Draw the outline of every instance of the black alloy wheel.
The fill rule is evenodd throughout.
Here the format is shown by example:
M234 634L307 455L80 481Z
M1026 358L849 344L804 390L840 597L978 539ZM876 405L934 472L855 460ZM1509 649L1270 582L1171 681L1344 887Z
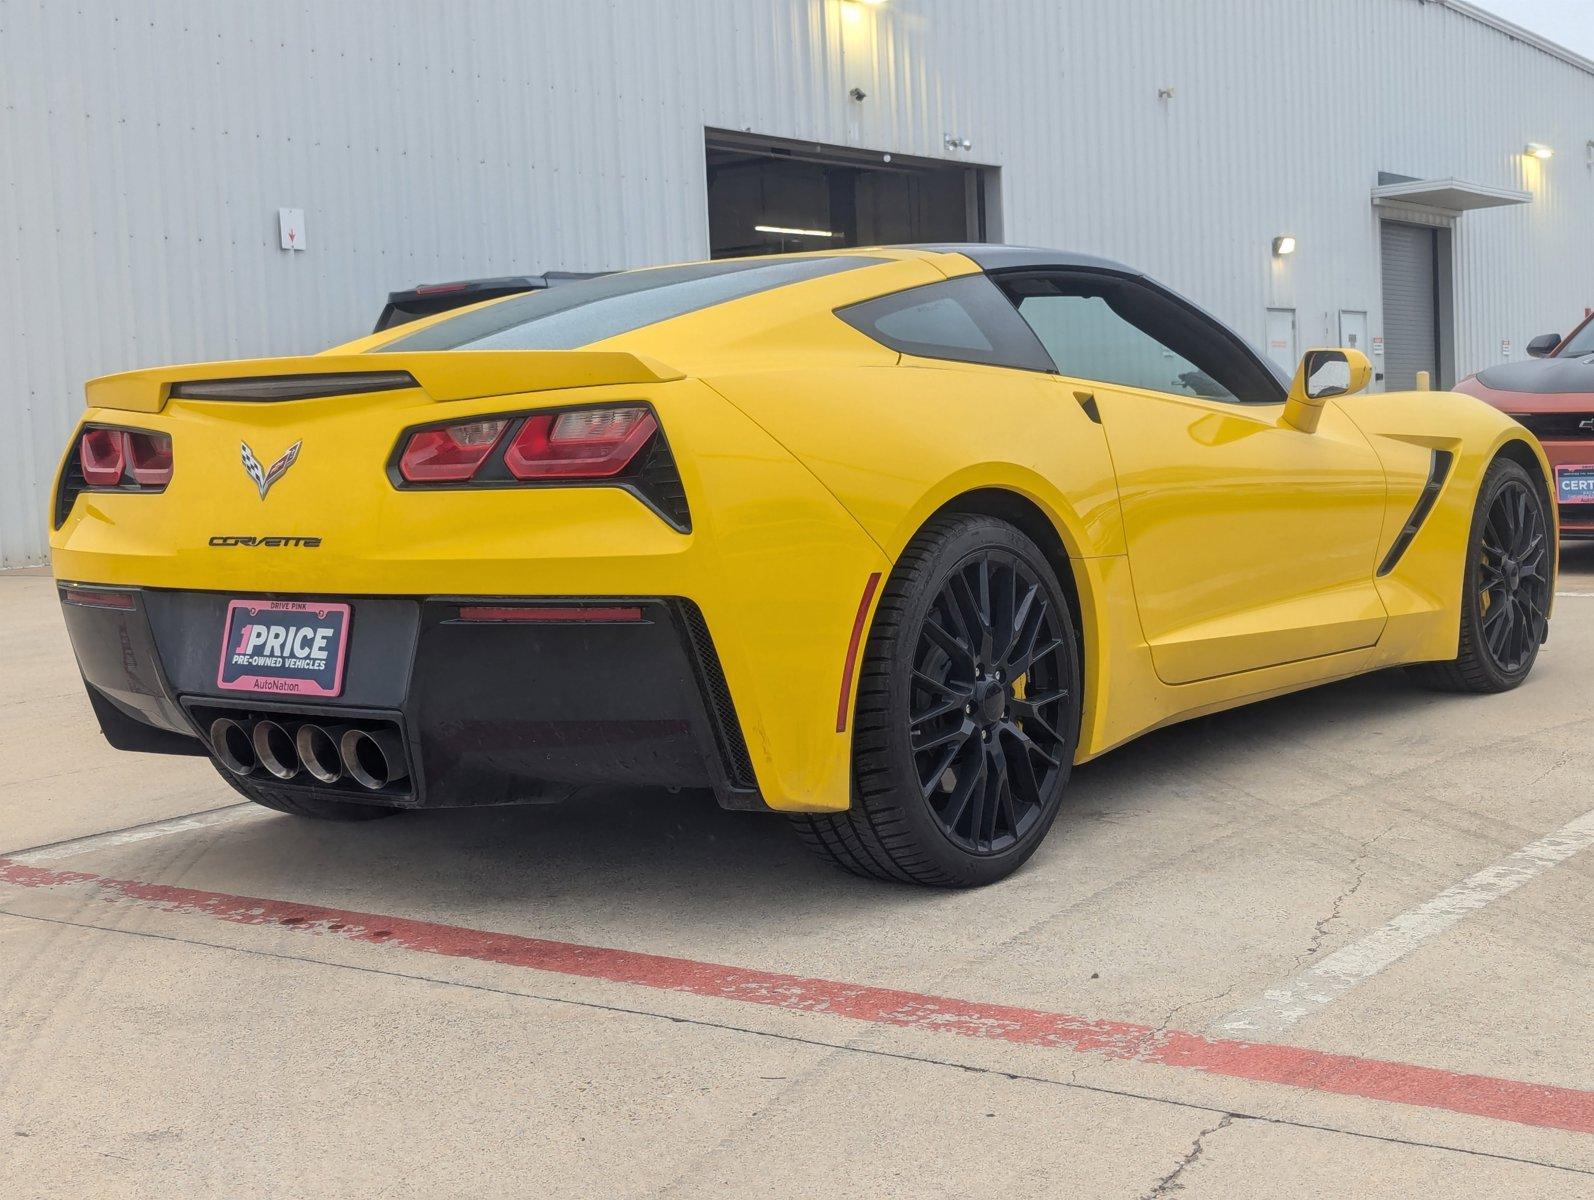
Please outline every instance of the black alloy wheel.
M1544 639L1550 600L1549 533L1541 505L1527 482L1511 478L1494 493L1482 531L1478 584L1483 643L1494 664L1505 674L1517 673L1529 662Z
M904 551L877 608L862 662L854 714L852 807L844 813L793 817L799 833L817 854L859 875L937 886L963 887L989 884L1015 871L1034 852L1058 813L1077 745L1080 714L1079 646L1068 600L1047 557L1017 528L991 516L964 514L933 519Z
M950 573L920 627L915 650L907 733L921 793L943 835L969 854L990 855L1011 848L1040 820L1072 748L1062 731L1069 699L1068 638L1037 574L1009 551L984 548L965 559Z
M1556 554L1545 486L1518 463L1501 457L1490 466L1476 497L1462 588L1459 648L1456 659L1412 667L1413 674L1425 684L1442 690L1479 693L1498 693L1517 687L1527 678L1547 637L1549 608L1554 586Z

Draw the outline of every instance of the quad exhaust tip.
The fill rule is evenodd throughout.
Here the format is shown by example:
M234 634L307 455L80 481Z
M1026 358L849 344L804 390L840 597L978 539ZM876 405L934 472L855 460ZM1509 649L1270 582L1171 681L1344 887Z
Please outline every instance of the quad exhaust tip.
M401 739L392 730L367 730L351 728L343 732L338 742L342 765L347 774L362 786L373 791L401 782L408 776Z
M252 774L258 765L258 759L250 735L238 721L223 717L212 722L209 732L210 745L218 761L235 775L242 777Z
M269 774L280 780L290 780L299 774L300 766L300 757L295 744L295 739L284 726L272 720L261 720L256 722L253 728L251 741L257 759Z
M218 717L209 726L209 744L217 760L234 776L249 777L262 769L277 780L291 781L304 771L321 784L332 785L348 778L369 791L379 791L405 781L409 774L402 740L396 731L384 729L368 730L345 725L323 726L307 722L291 727L272 719L261 719L247 724L229 717Z
M299 727L295 737L295 746L300 761L306 771L319 782L329 784L337 783L343 777L343 768L339 747L340 738L349 730L346 726L325 727L307 723Z

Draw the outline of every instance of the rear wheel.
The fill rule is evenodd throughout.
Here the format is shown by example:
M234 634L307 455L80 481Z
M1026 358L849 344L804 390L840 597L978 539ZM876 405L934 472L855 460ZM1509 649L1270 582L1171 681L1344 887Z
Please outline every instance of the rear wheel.
M1530 673L1546 634L1553 577L1554 549L1545 500L1537 483L1518 463L1501 458L1491 466L1480 489L1473 520L1463 590L1459 654L1455 660L1413 667L1413 674L1425 684L1444 690L1495 694L1517 687Z
M861 667L854 725L852 807L845 813L793 817L801 837L822 857L862 876L958 888L992 883L1015 871L1033 853L1056 817L1073 760L1079 720L1078 650L1068 603L1055 574L1039 549L1018 530L992 517L968 515L937 519L907 548L880 601Z
M238 776L220 765L212 763L225 780L249 800L269 809L303 818L336 822L354 822L374 820L397 815L402 809L390 806L330 799Z

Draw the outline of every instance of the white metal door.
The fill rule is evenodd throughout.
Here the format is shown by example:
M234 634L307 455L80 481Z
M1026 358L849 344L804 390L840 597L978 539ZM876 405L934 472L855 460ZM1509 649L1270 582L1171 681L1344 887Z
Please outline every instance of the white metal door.
M1294 309L1270 308L1267 313L1266 349L1269 357L1285 371L1286 375L1293 376L1299 361L1297 342L1296 313Z

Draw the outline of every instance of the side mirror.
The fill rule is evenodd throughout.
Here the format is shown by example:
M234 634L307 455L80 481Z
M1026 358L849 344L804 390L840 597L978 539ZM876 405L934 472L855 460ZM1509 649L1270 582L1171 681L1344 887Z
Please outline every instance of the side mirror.
M1356 349L1309 349L1303 357L1289 392L1283 415L1284 423L1306 433L1315 432L1321 416L1322 407L1330 398L1357 393L1365 389L1372 379L1372 367L1366 356Z
M1545 334L1534 338L1527 343L1526 351L1529 356L1535 358L1542 358L1550 356L1563 340L1559 334Z

